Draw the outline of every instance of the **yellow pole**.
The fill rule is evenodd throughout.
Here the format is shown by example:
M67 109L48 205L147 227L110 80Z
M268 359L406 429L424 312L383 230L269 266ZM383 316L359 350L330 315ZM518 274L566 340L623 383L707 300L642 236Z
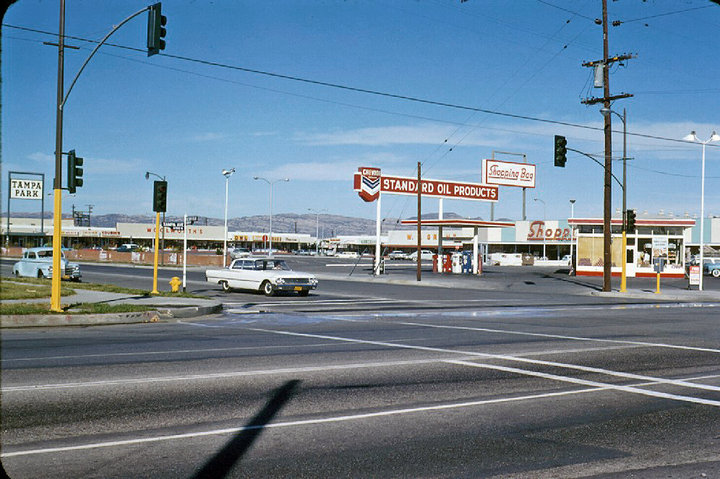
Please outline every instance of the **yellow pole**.
M656 278L656 289L655 294L660 294L660 273L657 273Z
M627 251L627 240L625 228L623 228L622 235L622 246L621 263L622 267L621 282L620 292L625 293L626 291L626 280L627 276L626 271Z
M61 312L61 278L62 274L61 267L61 243L62 239L61 226L61 204L62 198L61 194L62 190L56 188L54 191L54 209L53 232L53 261L51 295L51 299L50 310L54 312Z
M161 213L157 212L156 213L155 241L154 254L154 258L153 281L153 289L150 294L160 294L157 288L158 270L159 242L160 215Z

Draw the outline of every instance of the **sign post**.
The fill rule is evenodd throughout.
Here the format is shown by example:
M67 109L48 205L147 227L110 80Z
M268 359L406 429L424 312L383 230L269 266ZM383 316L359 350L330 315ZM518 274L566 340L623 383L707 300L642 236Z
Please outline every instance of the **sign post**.
M656 277L656 294L660 294L660 277L666 263L668 256L668 246L669 242L667 237L652 237L652 250L653 264L655 265Z

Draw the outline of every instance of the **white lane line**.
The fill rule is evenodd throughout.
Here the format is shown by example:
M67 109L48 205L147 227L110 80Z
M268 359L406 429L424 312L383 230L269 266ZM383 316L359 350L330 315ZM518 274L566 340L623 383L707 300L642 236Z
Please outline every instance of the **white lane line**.
M530 376L538 377L558 381L600 388L617 390L637 394L706 405L720 407L720 401L681 395L677 395L639 388L632 386L614 385L606 383L586 380L552 374L509 367L479 363L468 361L452 360L447 362L453 364L496 370Z
M567 391L502 398L435 405L422 407L398 409L359 414L274 423L270 423L263 426L239 427L219 429L182 434L166 435L114 441L100 442L60 447L32 449L0 453L0 458L45 454L113 447L204 437L218 435L236 434L240 432L262 428L267 429L277 429L301 426L343 422L384 417L464 408L550 398L589 393L615 389L612 385ZM718 377L714 375L692 378L696 380L706 379ZM641 383L633 386L648 386L654 383ZM474 362L470 364L477 366Z
M456 357L447 357L419 360L394 361L384 362L356 363L333 365L311 366L306 367L243 371L235 371L219 373L209 373L175 376L92 381L75 382L2 387L2 393L29 391L34 391L50 389L61 389L138 384L213 379L220 379L255 376L285 374L293 375L302 373L332 371L365 368L389 367L441 363L447 360L456 359ZM471 356L465 359L472 359Z
M720 391L720 387L689 382L681 380L666 379L643 375L586 366L549 361L524 358L516 356L475 352L471 351L457 350L378 341L365 340L324 335L320 335L277 330L272 330L256 328L246 328L254 331L294 336L324 339L386 347L443 353L451 353L488 359L495 359L525 363L536 365L549 366L607 375L615 377L645 381L656 382L663 384L713 391Z
M175 376L140 378L130 378L113 380L91 381L85 381L14 386L8 386L0 388L1 393L64 389L142 384L170 382L180 382L213 379L225 379L269 375L279 375L284 374L293 375L301 373L324 371L388 367L441 363L457 358L444 358L433 359L344 364L312 367L286 368L263 370L233 371L218 373L209 373ZM591 348L549 351L542 354L562 354L570 352L585 352L617 349L620 347L610 347L608 348ZM326 346L338 343L334 341L326 343L317 343L305 346ZM275 346L271 348L298 348L297 344L290 346ZM520 356L531 356L541 353L535 352L517 354ZM207 350L190 350L187 352L203 352ZM83 357L92 357L97 355L84 355ZM475 359L475 355L465 359ZM166 354L161 351L153 354Z
M261 350L272 349L296 349L299 345L274 345L272 346L256 346L224 348L190 349L178 350L125 352L94 354L72 355L38 357L10 358L0 359L0 363L39 361L59 360L80 359L102 357L102 358L117 357L134 357L182 354L208 353ZM327 346L333 344L338 344L335 342L311 343L302 347L308 347Z
M555 339L574 340L579 341L600 342L631 345L635 346L654 347L716 353L720 353L720 349L716 349L658 343L624 340L619 340L596 338L572 336L539 333L485 328L442 325L412 322L397 322L399 324L441 329L451 329L514 335L550 338Z

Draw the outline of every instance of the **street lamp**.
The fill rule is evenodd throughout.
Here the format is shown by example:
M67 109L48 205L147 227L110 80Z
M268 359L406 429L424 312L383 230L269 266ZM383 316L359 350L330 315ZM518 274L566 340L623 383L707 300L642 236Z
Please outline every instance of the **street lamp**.
M621 265L622 267L620 292L626 292L626 287L627 239L627 206L626 202L627 198L626 169L627 152L626 147L627 129L626 120L627 120L625 107L622 115L604 106L600 111L603 116L608 116L614 114L620 118L623 124L623 155L622 159L623 165L623 176L622 187L623 191L622 210L622 250Z
M271 181L263 177L255 176L252 179L265 181L270 187L270 211L269 246L269 256L271 257L273 256L272 245L272 229L273 207L273 187L275 183L282 181L289 182L289 178L278 179Z
M223 251L223 267L227 266L226 265L227 253L227 244L228 228L227 224L228 208L228 190L229 178L235 173L235 167L228 170L223 169L221 173L225 177L226 181L225 188L225 202L224 225L224 238L223 242L224 246Z
M705 172L705 148L707 144L711 142L720 141L720 136L713 130L711 137L704 142L698 139L694 130L682 140L690 141L702 144L702 156L701 179L701 201L700 224L700 272L699 291L703 290L704 258L704 194Z
M319 254L319 214L322 212L327 212L327 209L317 210L308 208L308 212L309 211L316 214L316 256L320 255Z
M164 265L164 241L165 225L164 227L165 221L165 212L162 212L162 229L160 247L160 252L161 264ZM146 171L145 175L145 179L148 181L151 175L156 177L165 182L167 177L158 175L158 174Z
M546 252L546 237L545 230L546 224L545 226L546 218L546 204L544 200L538 198L534 198L534 201L540 201L543 205L543 211L544 209L543 218L543 228L542 232L543 236L543 258L547 259Z

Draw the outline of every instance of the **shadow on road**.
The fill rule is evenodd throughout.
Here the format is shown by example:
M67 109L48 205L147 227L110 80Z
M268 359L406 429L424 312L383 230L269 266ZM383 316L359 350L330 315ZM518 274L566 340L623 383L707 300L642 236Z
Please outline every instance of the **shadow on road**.
M265 426L291 398L300 382L298 379L287 382L275 392L273 396L259 413L220 450L194 475L192 479L217 479L226 477L230 470L249 449L262 432Z

